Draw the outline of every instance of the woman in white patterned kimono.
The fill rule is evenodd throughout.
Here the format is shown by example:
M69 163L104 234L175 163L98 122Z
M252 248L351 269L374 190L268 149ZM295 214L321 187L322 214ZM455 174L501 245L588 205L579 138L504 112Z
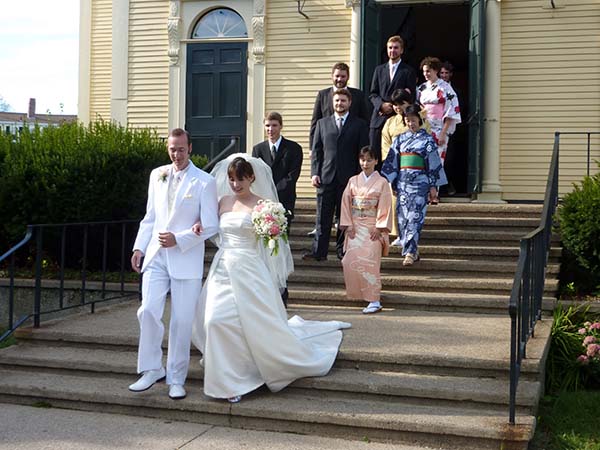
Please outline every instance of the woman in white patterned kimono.
M264 384L273 392L279 391L299 377L326 375L334 363L342 337L341 329L350 327L349 323L334 321L325 322L305 321L297 315L288 320L279 289L285 285L287 277L294 269L289 244L280 240L278 255L272 256L255 234L251 216L253 208L261 198L277 201L277 196L270 169L262 160L243 154L236 154L217 164L212 174L217 179L217 193L219 197L219 249L214 258L205 283L197 311L192 340L194 344L203 354L204 378L204 391L206 395L236 402L245 394Z
M403 265L409 266L419 259L418 250L418 243L424 222L428 203L436 203L438 198L438 187L447 184L447 179L432 136L421 128L422 122L419 105L411 105L404 111L404 118L409 130L396 138L382 167L382 173L392 185L392 189L397 196L397 211L399 236L404 258Z
M450 84L438 77L438 73L441 68L441 62L438 58L432 57L426 57L421 62L420 66L426 81L417 87L417 102L423 106L427 113L427 118L431 127L431 133L438 147L438 153L443 165L446 157L446 153L449 137L454 133L457 124L461 123L460 109L457 96Z

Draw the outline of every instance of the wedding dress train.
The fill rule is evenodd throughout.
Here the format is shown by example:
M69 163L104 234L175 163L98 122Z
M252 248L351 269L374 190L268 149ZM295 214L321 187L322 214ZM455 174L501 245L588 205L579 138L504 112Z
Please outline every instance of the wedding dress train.
M349 323L334 321L321 322L304 320L297 315L288 320L274 276L264 260L271 258L256 239L250 215L244 212L227 212L222 215L220 221L219 249L212 263L201 297L196 316L192 341L203 354L204 376L204 391L206 395L218 398L228 398L245 394L264 384L276 393L299 377L320 376L327 374L334 363L342 338L341 329L351 327Z

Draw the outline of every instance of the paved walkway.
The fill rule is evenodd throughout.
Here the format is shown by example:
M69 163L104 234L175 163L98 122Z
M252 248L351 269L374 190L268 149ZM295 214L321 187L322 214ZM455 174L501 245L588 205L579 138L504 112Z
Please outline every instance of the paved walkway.
M264 432L244 430L191 423L111 414L94 413L53 408L40 408L0 403L0 449L5 450L81 450L108 450L137 448L147 450L171 449L202 450L337 450L424 450L424 448L394 444L370 443L284 433Z

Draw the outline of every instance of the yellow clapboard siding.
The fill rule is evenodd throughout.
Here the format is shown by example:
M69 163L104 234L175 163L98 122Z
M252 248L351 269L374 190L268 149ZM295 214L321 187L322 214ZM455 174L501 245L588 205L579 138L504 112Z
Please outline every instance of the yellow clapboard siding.
M502 18L501 111L500 173L504 199L512 200L541 200L544 194L555 131L597 131L600 123L600 53L598 44L600 40L600 4L596 1L579 2L574 0L562 0L557 4L562 7L553 11L541 7L547 3L534 0L506 0L501 3ZM587 137L561 135L560 174L559 190L561 195L572 190L571 184L585 175L587 156ZM592 142L592 158L600 156L598 149L599 138L593 137Z
M91 43L90 51L89 108L89 117L93 120L99 117L106 119L110 119L110 106L112 59L112 0L97 0L92 3L92 20L90 33Z
M287 0L274 0L267 2L266 81L265 111L276 110L282 114L284 121L283 135L301 144L304 154L304 161L297 189L299 198L315 198L315 190L310 184L310 167L308 143L310 120L317 91L331 84L330 73L331 68L336 62L343 61L349 64L351 11L344 6L343 2L335 0L316 0L306 4L303 10L311 19L307 21L298 14L296 4ZM298 82L300 73L302 82Z
M168 131L169 77L169 70L167 24L169 13L169 2L158 0L130 0L129 37L128 121L131 126L138 127L152 126L156 128L159 134L166 135Z

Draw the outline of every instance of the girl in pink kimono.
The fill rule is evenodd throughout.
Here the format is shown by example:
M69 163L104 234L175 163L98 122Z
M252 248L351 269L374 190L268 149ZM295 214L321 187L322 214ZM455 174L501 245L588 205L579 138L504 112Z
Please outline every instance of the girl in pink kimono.
M363 310L364 315L379 312L382 308L380 301L381 282L380 275L381 256L386 256L389 248L389 233L392 226L392 215L391 211L392 197L390 187L386 179L375 170L375 166L378 162L373 151L368 146L362 148L359 153L359 163L363 171L350 179L343 193L341 205L341 215L339 227L346 231L345 255L342 261L347 297L355 299L361 299L370 303Z

